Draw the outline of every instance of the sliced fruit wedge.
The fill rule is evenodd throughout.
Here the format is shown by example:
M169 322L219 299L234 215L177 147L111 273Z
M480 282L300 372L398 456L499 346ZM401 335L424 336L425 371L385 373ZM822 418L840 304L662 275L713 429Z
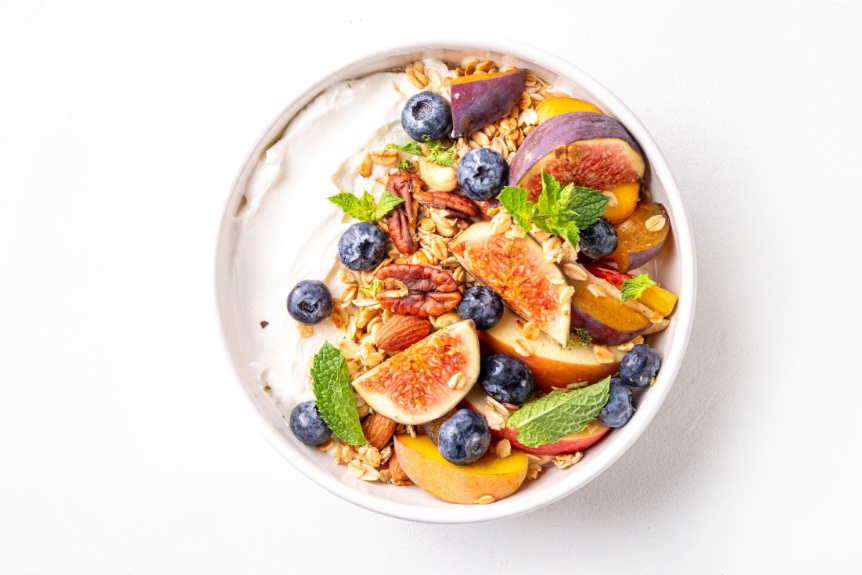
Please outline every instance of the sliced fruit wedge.
M454 407L473 386L480 372L480 353L478 340L473 322L469 320L451 325L430 335L366 373L352 382L353 387L374 411L396 422L415 425L424 423L440 417Z
M677 296L659 284L646 289L638 300L642 304L651 310L659 312L662 316L667 316L671 314L678 300ZM632 279L632 275L602 266L592 264L582 263L583 267L592 274L598 278L605 280L618 289L622 289L625 280Z
M611 256L620 272L624 273L631 269L641 267L655 257L661 249L669 234L670 225L667 213L661 204L652 202L640 202L633 213L625 221L614 225L618 238L618 245L616 250Z
M615 357L613 363L600 363L590 348L575 344L564 347L544 334L540 334L533 340L527 340L518 326L519 318L513 313L506 309L500 322L490 330L478 332L483 353L507 353L525 362L531 370L536 386L544 391L549 392L556 388L565 388L568 384L586 381L590 383L595 383L619 371L619 363L624 355L622 351L610 348ZM532 351L532 355L526 358L515 351L516 340L526 340Z
M621 124L609 116L593 112L570 112L551 117L532 130L518 150L510 166L510 185L527 189L530 193L530 200L535 202L541 192L541 171L546 171L563 185L571 183L600 190L610 190L623 184L637 184L644 175L645 165L643 154L638 144Z
M572 301L572 322L574 326L586 330L594 344L613 346L625 343L640 335L653 324L645 315L620 302L595 283L590 282L578 291Z
M398 435L394 441L395 453L399 464L411 481L426 491L447 502L462 504L474 504L500 500L514 493L521 485L526 477L528 462L526 455L522 452L514 449L508 457L500 458L490 449L480 460L468 465L457 466L445 460L429 437L421 435L414 438L408 435ZM489 496L493 499L484 499Z
M475 74L454 79L450 84L451 104L454 128L453 137L461 137L480 129L487 124L492 123L506 115L517 103L525 88L526 70L521 69L502 73Z
M590 112L603 113L602 110L590 103L579 99L568 97L556 97L544 101L537 106L536 109L539 124L550 118L564 113L577 112Z
M506 234L492 234L490 221L474 224L449 242L449 249L467 271L484 285L498 294L506 305L526 320L532 322L542 331L561 344L567 344L569 337L570 317L569 300L564 297L564 291L568 286L560 269L554 264L546 261L541 245L528 236L524 238L510 237Z
M498 440L505 439L509 440L513 447L525 452L546 455L558 455L582 450L593 445L611 429L597 420L595 420L587 424L586 428L579 432L565 436L556 442L535 447L528 447L520 443L517 439L518 431L510 427L506 427L500 430L491 430L492 436ZM464 406L484 415L487 395L480 386L475 386L462 402Z

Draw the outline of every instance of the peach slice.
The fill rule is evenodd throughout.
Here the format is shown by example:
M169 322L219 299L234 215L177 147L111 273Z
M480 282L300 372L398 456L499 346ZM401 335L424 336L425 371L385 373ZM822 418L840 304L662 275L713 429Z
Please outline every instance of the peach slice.
M522 69L503 73L475 74L454 79L450 85L451 103L454 129L453 136L457 138L467 135L505 116L517 103L525 88L526 71Z
M639 183L626 183L615 187L607 191L613 194L616 199L616 204L612 207L609 205L603 216L609 223L614 224L620 223L629 217L634 211L637 205L640 187Z
M678 299L676 295L669 291L659 284L646 289L638 300L642 304L648 308L665 316L670 315L674 309ZM581 263L592 275L605 280L618 289L622 289L625 280L633 278L632 274L621 273L613 269L591 264Z
M593 420L582 431L568 435L553 443L541 445L533 448L525 446L517 440L518 431L510 427L506 427L500 430L491 430L492 436L498 440L505 439L509 440L512 446L525 452L543 455L558 455L583 450L593 445L611 429L597 420ZM480 386L475 386L462 402L463 405L484 415L487 396Z
M662 204L651 202L643 202L638 204L631 216L621 223L614 225L618 238L618 244L617 249L611 256L620 272L624 273L631 269L643 266L658 254L669 234L670 224L668 216Z
M648 318L612 297L597 285L589 282L574 297L572 301L572 325L587 330L594 344L613 346L627 342L646 331L652 324Z
M556 97L544 101L535 108L538 116L538 123L540 124L545 120L564 113L575 112L587 112L604 113L599 108L585 101L574 98L566 97Z
M527 340L534 352L528 357L520 356L514 349L515 340L525 339L517 324L519 318L509 310L505 310L501 321L490 330L477 332L480 340L483 356L493 353L507 353L524 361L531 370L536 386L544 391L550 392L555 388L565 388L568 384L586 381L590 383L595 383L618 371L619 362L625 353L612 347L610 351L616 356L613 363L599 363L591 349L575 344L565 348L544 334L540 334L533 340Z
M483 497L490 496L496 501L511 495L520 487L526 477L528 462L526 455L521 451L513 450L507 458L498 458L495 453L489 450L481 459L469 465L457 466L444 459L431 439L427 436L412 437L408 435L398 435L394 441L395 451L399 464L412 482L433 495L447 502L462 504L474 504Z
M569 183L601 190L610 190L622 184L639 182L645 171L643 151L621 123L606 115L593 112L571 112L551 117L531 131L519 148L510 166L510 185L527 189L530 193L530 200L535 202L541 192L541 171L546 171L564 186Z

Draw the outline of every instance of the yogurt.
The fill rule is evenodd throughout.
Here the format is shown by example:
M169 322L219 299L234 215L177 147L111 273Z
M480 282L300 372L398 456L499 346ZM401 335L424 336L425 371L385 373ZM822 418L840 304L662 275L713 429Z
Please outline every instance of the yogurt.
M340 236L355 221L326 199L341 192L360 194L364 188L373 193L375 181L391 168L374 165L371 176L363 179L357 170L366 153L384 149L387 143L405 144L413 140L401 129L400 115L405 101L418 92L403 73L377 73L360 79L340 82L321 93L291 120L281 140L270 147L256 166L245 187L245 202L234 217L230 272L233 310L238 323L240 349L252 377L270 394L281 413L287 416L297 403L313 399L309 374L310 360L326 340L335 343L338 332L330 318L315 326L312 337L301 338L285 306L288 293L300 280L315 279L325 282L335 298L346 288L335 276L342 266L336 249ZM442 78L455 76L441 60L425 59L426 68L436 68ZM260 322L269 322L263 330Z

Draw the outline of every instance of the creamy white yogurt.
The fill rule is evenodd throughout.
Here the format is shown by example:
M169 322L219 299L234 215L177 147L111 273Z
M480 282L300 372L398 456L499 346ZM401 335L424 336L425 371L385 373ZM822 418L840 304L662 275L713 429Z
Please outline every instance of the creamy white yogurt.
M418 92L404 74L377 73L358 80L343 81L322 92L291 120L282 139L268 149L250 177L245 192L246 204L234 219L231 263L232 303L240 332L241 352L262 387L269 386L271 395L282 414L287 415L297 403L313 399L308 372L309 360L326 340L335 343L337 330L329 318L315 327L312 337L301 338L285 306L288 293L300 280L317 279L325 282L335 298L340 296L345 286L335 278L341 265L336 250L340 236L355 220L345 217L342 211L325 199L340 192L361 193L364 188L372 193L374 181L390 168L375 165L371 177L362 179L357 169L366 152L384 149L387 143L405 144L411 140L401 128L400 115L405 101ZM422 63L437 70L442 77L454 76L440 60L427 59ZM261 321L269 322L262 330Z

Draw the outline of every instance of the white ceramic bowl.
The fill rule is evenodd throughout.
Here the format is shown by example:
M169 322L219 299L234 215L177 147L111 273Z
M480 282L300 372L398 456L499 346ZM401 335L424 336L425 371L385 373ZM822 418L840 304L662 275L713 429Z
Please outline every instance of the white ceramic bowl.
M696 300L696 264L692 231L675 179L660 149L641 122L616 96L584 71L544 51L510 41L488 37L466 41L445 36L430 42L409 41L351 62L313 84L286 107L264 133L248 155L233 186L220 227L216 260L216 297L225 345L238 377L238 393L260 431L287 460L311 480L340 497L364 508L394 517L432 523L469 523L509 517L538 509L580 489L616 461L642 433L662 405L679 370L689 337ZM298 443L261 386L241 368L251 360L241 355L231 302L234 295L229 279L229 264L231 220L241 200L245 184L261 154L278 139L293 116L314 97L333 83L404 65L424 57L435 57L454 63L473 57L528 69L546 81L594 104L626 126L645 152L647 163L646 180L655 200L664 204L670 216L672 234L657 260L659 280L680 297L668 330L649 338L662 358L662 368L654 386L636 395L637 413L625 427L613 431L588 450L580 463L564 472L550 465L537 481L527 481L516 494L490 505L461 506L441 501L418 488L396 488L380 483L371 484L352 477L328 455Z

